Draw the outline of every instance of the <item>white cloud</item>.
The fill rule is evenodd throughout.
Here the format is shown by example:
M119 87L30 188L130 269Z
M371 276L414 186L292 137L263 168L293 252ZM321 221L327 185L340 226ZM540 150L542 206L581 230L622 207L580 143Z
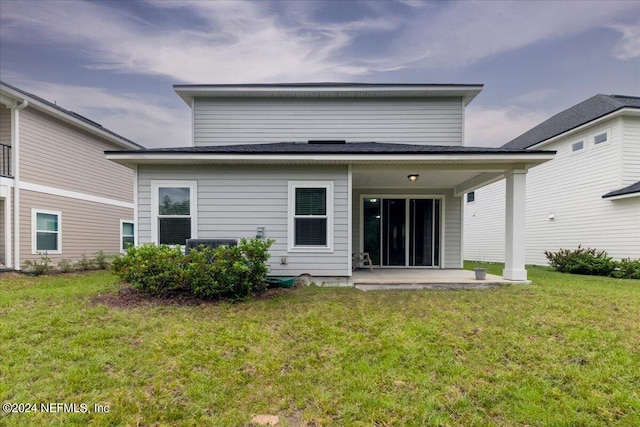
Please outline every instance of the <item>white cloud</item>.
M352 80L381 71L397 70L408 67L452 67L474 63L490 56L528 46L541 41L576 35L596 27L615 28L623 34L615 53L618 58L632 58L638 55L638 27L620 25L617 20L640 12L638 4L633 2L599 2L595 8L592 2L455 2L439 4L404 2L409 5L426 6L410 8L410 14L397 3L375 3L363 6L363 18L338 22L321 22L314 13L321 3L304 2L287 5L281 14L275 11L282 3L226 1L172 1L148 2L144 6L161 11L173 11L180 16L167 25L154 23L112 7L114 3L46 1L34 6L34 2L2 2L2 40L21 40L65 46L83 51L89 68L130 73L166 76L176 81L194 83L234 83L251 82ZM377 36L376 49L363 54L356 43L371 35ZM194 23L180 23L190 15Z
M522 104L527 104L534 103L550 99L552 97L557 94L557 90L547 89L536 89L521 94L514 97L509 100L513 103Z
M622 60L627 60L640 58L640 20L636 23L631 25L625 25L621 24L612 26L612 28L622 33L622 37L614 48L613 55L615 57Z
M515 107L497 108L490 108L471 106L466 109L465 115L466 121L465 133L467 146L493 147L497 147L501 146L547 119L550 115L543 112L527 110Z
M101 124L106 128L120 135L146 147L191 146L190 121L190 110L185 104L179 104L185 107L180 109L161 106L162 101L147 94L138 96L134 94L118 94L110 90L92 87L68 85L20 80L15 82L19 87L58 105L63 108L73 111Z

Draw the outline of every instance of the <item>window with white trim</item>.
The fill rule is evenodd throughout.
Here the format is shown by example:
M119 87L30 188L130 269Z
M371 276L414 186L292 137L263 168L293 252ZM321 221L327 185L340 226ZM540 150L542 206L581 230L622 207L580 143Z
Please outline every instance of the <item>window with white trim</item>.
M577 152L584 149L584 140L582 140L572 143L571 148L572 146L572 152Z
M32 254L44 253L51 254L61 254L61 212L44 210L32 209Z
M299 181L289 183L289 250L296 251L333 251L333 181Z
M129 221L121 220L121 231L120 235L121 247L121 252L124 254L129 246L135 244L135 225L133 221Z
M152 239L156 244L179 245L186 245L186 240L196 237L197 222L196 217L197 208L196 195L196 181L152 181Z
M594 135L593 139L594 145L596 145L604 143L608 141L608 132L604 132Z

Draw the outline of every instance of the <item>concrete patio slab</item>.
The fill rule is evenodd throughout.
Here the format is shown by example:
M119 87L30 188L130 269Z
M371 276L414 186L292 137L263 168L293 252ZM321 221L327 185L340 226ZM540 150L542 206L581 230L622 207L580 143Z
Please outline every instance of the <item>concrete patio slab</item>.
M511 284L530 284L530 281L510 281L495 275L487 274L485 280L477 280L473 271L458 269L376 269L372 271L360 269L353 272L352 281L354 287L365 291L372 290L439 289L486 289Z

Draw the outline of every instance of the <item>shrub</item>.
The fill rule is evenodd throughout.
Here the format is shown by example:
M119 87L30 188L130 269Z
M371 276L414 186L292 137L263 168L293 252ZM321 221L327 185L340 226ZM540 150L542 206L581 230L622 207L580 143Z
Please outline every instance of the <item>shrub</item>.
M95 260L90 258L87 258L85 254L82 254L82 257L76 264L77 269L80 270L84 271L91 270L95 268Z
M614 277L628 279L640 279L640 259L635 260L627 259L622 259L616 263L616 268L613 272L612 276Z
M105 252L101 250L95 253L94 264L96 268L101 269L107 269L109 266L109 262L110 256L104 253Z
M238 300L247 298L266 290L267 267L266 262L269 257L268 251L273 241L256 239L242 239L237 246L221 246L214 249L203 246L190 251L188 255L184 255L179 248L147 244L137 247L131 247L126 255L113 261L112 268L121 279L130 283L139 290L156 295L164 295L176 292L187 292L198 298Z
M137 289L146 293L158 295L163 295L186 290L185 279L185 257L179 247L173 248L166 245L157 246L152 244L144 244L137 247L130 247L126 255L115 259L112 263L112 269L121 279L131 284Z
M579 274L603 276L609 276L614 270L617 264L607 255L606 251L598 251L592 248L583 248L579 245L576 250L561 249L557 252L553 252L545 251L545 255L549 261L551 267L560 272Z
M35 275L41 275L46 273L54 267L50 265L51 260L46 252L40 253L41 257L40 260L26 260L23 264L23 270L28 273Z
M72 271L73 267L73 265L71 261L67 259L61 259L58 263L58 268L61 272L66 273Z

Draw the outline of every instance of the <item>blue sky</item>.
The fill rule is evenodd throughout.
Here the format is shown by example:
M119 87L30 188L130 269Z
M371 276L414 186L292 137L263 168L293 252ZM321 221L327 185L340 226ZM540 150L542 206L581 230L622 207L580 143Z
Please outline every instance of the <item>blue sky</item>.
M546 1L542 2L474 1L266 1L252 2L196 1L28 1L0 0L0 79L88 117L115 131L148 147L191 145L190 110L173 91L172 84L310 82L425 83L484 83L485 89L467 108L466 145L499 146L552 115L598 93L640 95L640 1Z

